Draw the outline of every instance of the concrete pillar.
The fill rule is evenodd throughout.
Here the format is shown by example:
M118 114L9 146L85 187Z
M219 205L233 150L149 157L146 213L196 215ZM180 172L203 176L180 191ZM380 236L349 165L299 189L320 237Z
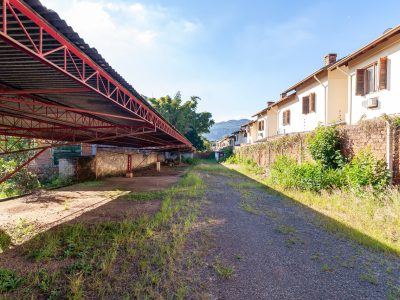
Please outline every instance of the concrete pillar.
M127 160L127 170L126 177L129 178L133 178L132 163L132 155L128 155Z
M156 162L156 168L157 172L161 172L161 162Z

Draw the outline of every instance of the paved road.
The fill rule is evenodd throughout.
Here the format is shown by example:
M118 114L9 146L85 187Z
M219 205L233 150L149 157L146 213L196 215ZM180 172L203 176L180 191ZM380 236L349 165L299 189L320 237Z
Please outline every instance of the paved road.
M290 200L271 195L264 189L260 189L254 181L241 176L226 176L204 172L203 176L208 187L206 196L208 204L203 213L203 217L209 222L215 244L208 259L211 299L329 299L399 299L400 290L395 288L400 286L399 259L380 253L372 252L342 237L326 232L315 221L317 214L295 204ZM216 275L214 268L217 261L222 261L225 267L233 266L235 271L229 279Z

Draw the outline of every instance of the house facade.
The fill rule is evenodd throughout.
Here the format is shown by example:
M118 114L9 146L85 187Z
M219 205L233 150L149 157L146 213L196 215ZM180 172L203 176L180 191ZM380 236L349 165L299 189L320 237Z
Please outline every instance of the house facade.
M348 56L338 60L336 54L332 53L325 56L323 67L316 71L282 92L278 102L268 102L266 108L253 115L254 120L242 127L246 132L248 144L265 141L276 136L295 133L312 131L320 124L324 125L343 124L355 125L364 119L371 119L387 115L400 114L400 85L396 83L400 81L400 26L387 30L379 37Z
M341 96L342 101L347 103L348 109L346 116L346 123L356 125L361 119L371 119L379 117L385 114L389 115L393 114L400 113L400 87L397 83L400 79L400 25L398 27L388 30L380 37L350 55L330 68L330 72L340 72L344 79L340 81L338 88L343 92Z

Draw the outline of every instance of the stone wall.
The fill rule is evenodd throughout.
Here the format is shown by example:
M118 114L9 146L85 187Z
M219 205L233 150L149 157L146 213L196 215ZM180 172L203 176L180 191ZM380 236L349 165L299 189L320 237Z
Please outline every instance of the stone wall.
M312 160L311 156L307 148L306 138L311 133L302 133L300 134L295 134L279 137L266 142L236 147L234 151L240 158L254 160L259 166L267 168L273 163L277 156L282 155L287 155L295 159L299 162ZM340 126L341 140L341 150L345 157L350 159L361 150L369 147L374 155L378 158L386 161L387 145L387 125L384 120L378 119L377 120L365 121L356 126ZM397 126L391 129L391 147L393 167L393 178L396 183L400 181L399 171L400 167L400 130Z
M127 171L128 155L132 155L132 168L135 173L135 169L144 168L153 165L158 161L164 161L164 155L161 153L155 153L155 152L144 154L146 153L139 153L136 151L114 151L110 149L98 149L93 164L94 173L96 178L113 175L117 176L121 175L125 175Z
M152 166L155 166L157 161L164 161L164 155L161 153L141 153L137 151L129 151L106 149L98 149L96 155L97 156L89 156L76 158L60 159L59 164L59 175L62 177L73 177L77 180L80 181L99 178L109 176L123 176L127 174L128 155L132 155L132 168L134 173L136 169L140 169Z

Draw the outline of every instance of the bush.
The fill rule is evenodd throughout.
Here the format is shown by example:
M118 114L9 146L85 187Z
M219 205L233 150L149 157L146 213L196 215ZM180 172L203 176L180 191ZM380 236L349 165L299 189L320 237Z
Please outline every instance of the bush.
M320 162L323 166L327 168L331 168L335 169L344 165L345 160L343 156L340 151L340 133L337 127L334 126L326 127L320 125L315 129L314 133L307 138L308 147L311 154L313 158L316 162Z
M28 193L40 186L37 176L28 171L27 168L24 168L21 170L11 178L5 182L0 185L0 192L1 198L4 198L16 196ZM7 174L15 170L21 163L19 160L13 159L8 159L0 158L0 174Z
M388 185L390 177L385 160L378 159L373 155L370 149L366 149L359 152L344 169L349 187L354 189L358 189L364 187L371 187L376 190L381 190Z
M319 162L315 163L305 162L307 163L298 164L295 160L285 156L281 156L271 165L270 172L270 177L273 183L277 184L285 188L314 191L319 191L326 189L343 186L343 173L339 168L338 170L332 169L327 169Z
M220 162L224 162L228 159L233 155L233 147L227 146L229 147L226 147L220 150L221 151L224 153L224 157L220 159Z
M70 177L66 177L54 176L48 182L44 182L42 183L45 188L53 189L54 188L59 188L67 186L74 184L74 179Z
M191 165L196 165L200 163L200 159L198 158L188 158L184 160L184 163Z

